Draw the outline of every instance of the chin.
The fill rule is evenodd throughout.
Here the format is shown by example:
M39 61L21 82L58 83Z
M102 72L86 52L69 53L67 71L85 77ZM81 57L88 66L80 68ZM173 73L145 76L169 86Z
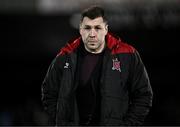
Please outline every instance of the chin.
M92 46L88 47L90 50L96 50L98 48L93 46L91 47Z

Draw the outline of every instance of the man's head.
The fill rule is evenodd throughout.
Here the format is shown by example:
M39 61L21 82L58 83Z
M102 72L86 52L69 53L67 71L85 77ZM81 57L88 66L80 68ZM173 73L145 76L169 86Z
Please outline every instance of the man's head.
M83 42L86 50L92 53L101 53L105 46L105 37L108 31L108 28L107 21L104 14L104 10L101 8L97 6L93 6L87 9L82 13L80 27L80 33L82 37Z

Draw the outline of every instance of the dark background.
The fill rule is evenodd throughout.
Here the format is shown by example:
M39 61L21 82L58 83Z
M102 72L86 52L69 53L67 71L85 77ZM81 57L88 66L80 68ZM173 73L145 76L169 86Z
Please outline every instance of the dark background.
M47 125L47 116L43 110L41 102L41 85L49 65L61 48L69 40L79 35L78 30L71 23L73 14L81 10L81 8L74 10L68 11L57 10L50 13L39 13L35 7L35 3L13 6L10 4L6 4L0 2L1 7L0 12L0 125ZM180 8L176 6L177 3L156 4L157 9L145 12L143 6L136 3L134 4L125 11L118 9L108 8L104 1L104 4L110 17L109 26L110 31L121 37L122 40L134 46L139 52L145 65L149 75L154 94L153 106L145 121L145 125L180 125L180 98L179 69L179 56L180 26ZM3 4L8 6L4 8ZM150 15L148 18L146 14Z

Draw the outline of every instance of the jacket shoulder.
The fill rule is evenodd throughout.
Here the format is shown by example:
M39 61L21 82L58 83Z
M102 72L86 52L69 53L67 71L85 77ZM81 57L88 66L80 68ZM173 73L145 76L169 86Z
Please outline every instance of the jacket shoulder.
M113 49L113 53L115 54L120 53L134 53L135 52L135 48L132 46L126 43L120 41L118 45Z
M58 52L58 57L59 55L62 56L63 55L72 53L73 51L79 47L81 41L81 37L79 37L70 41L62 48L61 47L59 54Z
M118 36L113 35L112 33L108 33L107 38L107 45L109 49L110 49L112 54L127 53L134 53L135 52L135 48L132 46L122 41L121 40Z

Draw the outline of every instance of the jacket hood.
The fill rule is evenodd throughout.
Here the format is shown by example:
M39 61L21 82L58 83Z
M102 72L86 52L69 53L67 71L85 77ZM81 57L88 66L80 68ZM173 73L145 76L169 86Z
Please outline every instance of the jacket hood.
M107 33L106 38L106 43L107 47L111 52L112 54L123 53L134 53L135 49L135 48L128 44L121 41L119 37L114 35L111 33ZM61 48L60 53L59 51L58 55L63 55L68 54L72 52L79 47L81 42L82 42L82 38L80 37L77 38L68 42L65 47Z

